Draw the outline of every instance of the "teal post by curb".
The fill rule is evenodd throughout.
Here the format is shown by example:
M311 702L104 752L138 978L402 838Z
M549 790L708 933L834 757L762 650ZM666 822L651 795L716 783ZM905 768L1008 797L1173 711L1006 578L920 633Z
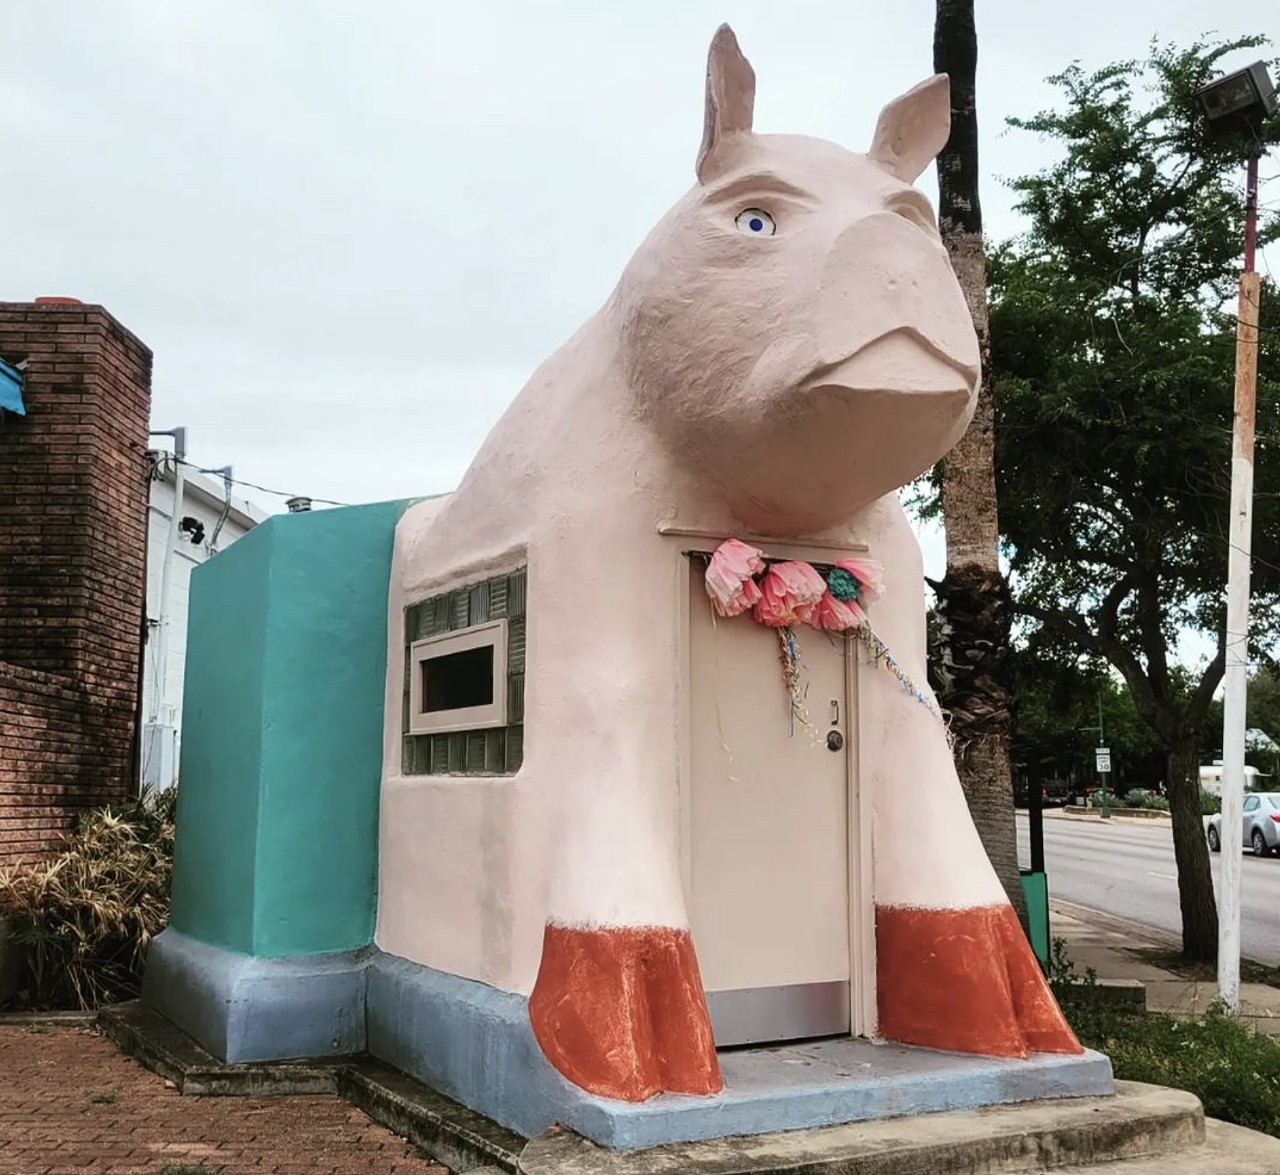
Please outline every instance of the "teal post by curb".
M388 587L395 525L410 503L402 501L273 517L192 573L184 720L171 925L181 933L211 945L261 958L358 950L372 940L376 894L378 813L386 659Z
M1028 915L1029 938L1034 954L1043 967L1047 968L1050 962L1051 950L1047 879L1045 872L1021 871L1021 882Z

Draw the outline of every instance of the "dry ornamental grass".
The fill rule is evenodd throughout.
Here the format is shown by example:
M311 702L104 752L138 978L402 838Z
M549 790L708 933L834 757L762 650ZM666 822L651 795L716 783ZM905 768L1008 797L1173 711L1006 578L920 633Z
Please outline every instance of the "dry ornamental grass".
M25 949L27 977L18 1002L29 1008L91 1008L132 998L138 993L147 946L168 920L176 796L176 787L114 812L109 809L90 812L67 838L65 850L50 861L0 870L0 913L10 917L12 940Z

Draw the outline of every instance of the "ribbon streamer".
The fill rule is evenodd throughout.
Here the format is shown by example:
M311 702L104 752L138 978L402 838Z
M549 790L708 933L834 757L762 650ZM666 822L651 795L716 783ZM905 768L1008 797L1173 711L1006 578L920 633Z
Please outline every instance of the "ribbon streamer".
M884 667L895 679L903 689L928 710L945 725L945 717L935 701L921 690L895 659L886 645L872 630L869 624L865 623L858 629L858 639L872 656L873 662Z
M728 617L749 613L754 621L776 628L783 681L790 703L788 736L794 736L797 722L817 741L817 732L807 715L805 669L791 622L800 622L828 632L854 630L875 664L883 666L895 679L899 686L947 727L947 719L932 696L916 685L871 627L862 606L883 593L881 565L869 559L851 558L838 561L824 579L812 565L798 561L772 561L764 559L760 550L733 539L725 541L709 559L704 581L712 603L713 626L717 615ZM754 579L763 572L762 585Z

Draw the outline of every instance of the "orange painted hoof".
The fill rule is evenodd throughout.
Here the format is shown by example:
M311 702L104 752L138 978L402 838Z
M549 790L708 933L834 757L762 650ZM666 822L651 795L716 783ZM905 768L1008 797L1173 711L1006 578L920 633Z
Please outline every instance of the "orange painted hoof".
M1051 992L1011 906L1004 905L955 910L931 910L895 907L876 907L876 932L879 1032L884 1038L903 1043L951 1051L1024 1058L1031 1052L1079 1054L1083 1051Z
M662 1092L711 1095L723 1087L698 967L689 931L660 927L578 929L548 924L546 928L539 974L528 1004L533 1031L547 1059L572 1083L598 1096L639 1102Z

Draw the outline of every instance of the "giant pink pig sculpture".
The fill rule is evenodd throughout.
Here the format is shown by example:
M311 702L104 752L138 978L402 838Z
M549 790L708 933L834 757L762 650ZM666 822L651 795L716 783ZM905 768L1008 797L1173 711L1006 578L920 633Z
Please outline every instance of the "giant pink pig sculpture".
M605 1096L639 1101L661 1091L713 1094L721 1082L682 881L679 784L685 700L680 697L677 552L665 532L763 536L867 551L884 565L886 597L870 609L872 625L916 683L925 683L925 609L919 548L894 491L937 461L963 433L972 412L980 362L971 320L925 197L912 186L949 137L949 84L938 75L885 107L866 155L811 138L753 134L754 74L727 25L712 40L697 182L643 242L605 306L537 372L490 435L455 494L413 507L399 526L393 571L377 942L382 951L529 997L531 1026L547 1059L575 1085ZM914 1045L1003 1056L1082 1051L1052 998L973 828L940 721L887 675L872 675L864 698L876 718L862 730L862 783L871 796L878 1035ZM402 773L403 607L521 565L528 567L529 615L523 764L516 775L473 781Z

